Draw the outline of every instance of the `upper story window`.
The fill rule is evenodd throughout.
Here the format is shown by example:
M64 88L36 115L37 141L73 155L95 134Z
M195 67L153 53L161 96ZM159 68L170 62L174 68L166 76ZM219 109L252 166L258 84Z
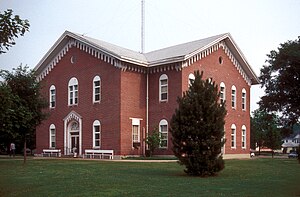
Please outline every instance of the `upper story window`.
M56 104L56 89L54 85L51 85L50 89L49 90L49 98L50 96L49 100L50 102L49 101L50 107L51 108L55 108Z
M225 88L225 83L221 82L220 87L220 100L221 102L225 102L226 98L226 88L225 90L226 86Z
M195 80L195 75L192 73L190 73L188 77L188 87L190 87Z
M168 99L168 78L166 74L164 74L160 76L159 81L159 100L162 101L167 101Z
M93 148L100 148L101 146L101 125L99 120L95 120L93 123Z
M242 127L242 148L245 149L246 147L246 127L244 124Z
M68 85L68 105L77 105L78 103L78 80L74 77L70 79Z
M99 102L100 102L101 98L101 80L99 76L95 76L93 80L93 101L94 103Z
M246 91L243 87L242 92L242 110L246 110Z
M236 109L236 87L233 85L231 89L231 104L232 108Z
M51 124L49 128L49 148L56 148L56 129L54 124Z
M231 148L236 148L236 128L235 124L232 124L231 127Z
M167 148L168 146L168 124L167 120L163 119L162 119L159 124L160 141L160 146L158 147L163 148Z

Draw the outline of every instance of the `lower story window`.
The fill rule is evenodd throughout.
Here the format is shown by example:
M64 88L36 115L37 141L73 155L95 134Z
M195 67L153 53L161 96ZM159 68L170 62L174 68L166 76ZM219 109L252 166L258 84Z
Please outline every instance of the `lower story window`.
M131 118L132 122L132 147L137 148L140 146L140 120L142 119L135 118Z
M100 122L99 120L95 120L93 124L93 147L96 148L100 148L101 146L101 127Z
M51 124L50 127L50 148L55 148L56 146L56 129L54 124Z
M236 126L233 124L231 127L231 148L236 148Z
M160 141L160 148L167 148L168 146L168 122L164 119L160 121L159 125Z

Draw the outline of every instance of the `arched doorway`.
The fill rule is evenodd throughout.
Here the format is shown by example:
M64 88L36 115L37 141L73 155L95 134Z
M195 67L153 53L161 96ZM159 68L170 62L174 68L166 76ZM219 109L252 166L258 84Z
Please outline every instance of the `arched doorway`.
M68 139L69 137L68 142L68 147L69 151L68 152L74 155L74 153L77 153L78 155L80 149L79 144L80 144L79 127L79 123L76 121L71 121L68 126Z
M79 114L74 111L71 111L64 119L64 155L74 155L75 150L77 154L78 155L82 155L82 118Z

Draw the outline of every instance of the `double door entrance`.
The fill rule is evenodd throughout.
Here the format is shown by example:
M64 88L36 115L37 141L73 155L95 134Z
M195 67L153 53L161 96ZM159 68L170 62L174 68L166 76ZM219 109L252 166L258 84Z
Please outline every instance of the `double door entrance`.
M71 150L70 152L74 154L75 153L79 154L78 153L79 149L79 132L73 132L71 133L70 134L70 146Z
M74 120L75 121L70 122L68 126L67 135L67 155L72 155L76 156L81 154L81 139L79 122Z

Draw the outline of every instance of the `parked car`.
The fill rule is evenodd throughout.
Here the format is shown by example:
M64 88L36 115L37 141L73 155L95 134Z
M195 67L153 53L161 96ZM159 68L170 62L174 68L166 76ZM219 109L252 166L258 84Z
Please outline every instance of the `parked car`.
M295 152L291 152L290 154L289 152L288 158L298 158L298 154Z

